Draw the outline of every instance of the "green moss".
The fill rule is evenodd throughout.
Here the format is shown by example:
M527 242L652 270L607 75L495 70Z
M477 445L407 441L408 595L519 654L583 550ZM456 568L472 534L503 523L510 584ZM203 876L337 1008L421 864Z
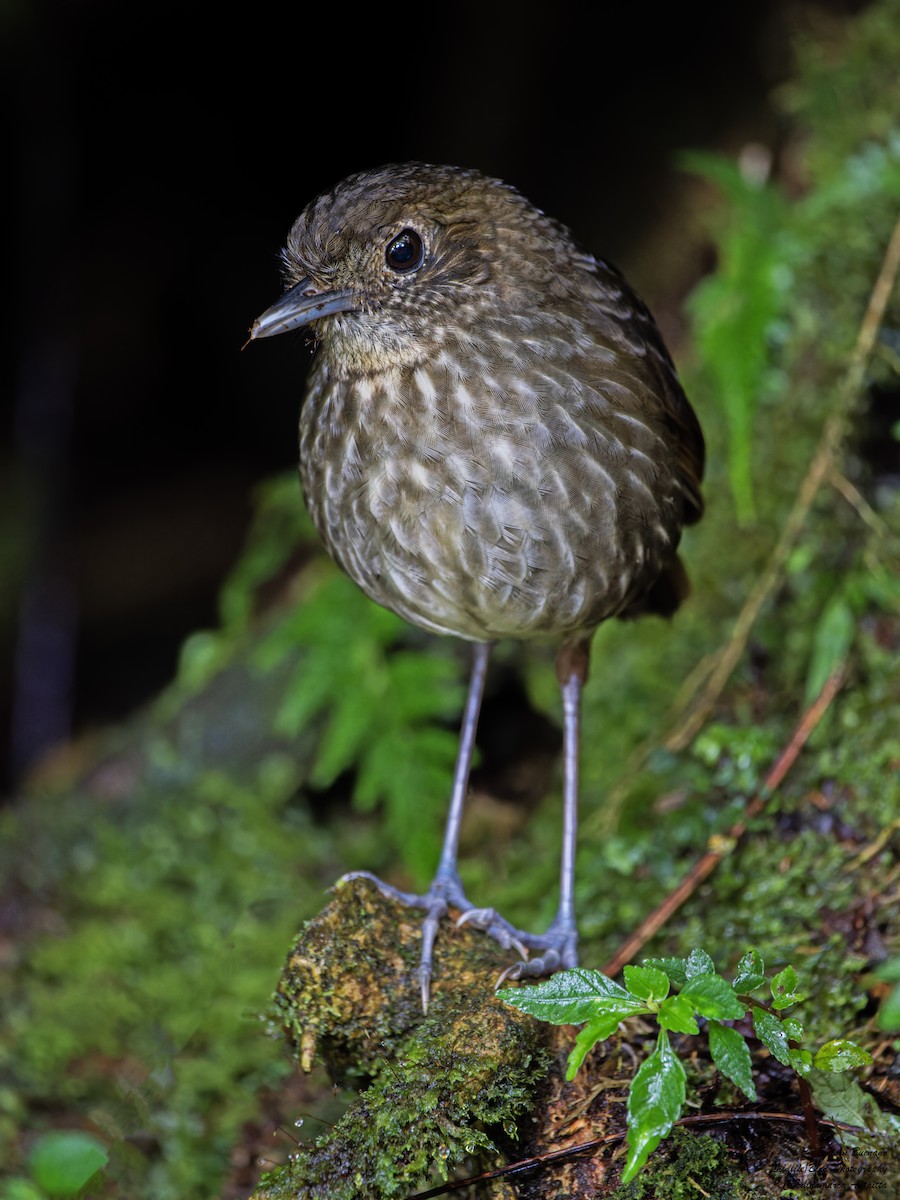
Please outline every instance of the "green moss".
M321 1058L332 1078L361 1081L361 1089L336 1127L264 1179L255 1200L382 1198L407 1194L418 1180L446 1176L455 1165L496 1153L495 1136L515 1139L518 1125L547 1069L546 1028L499 1002L493 986L507 959L497 946L468 928L445 934L437 942L433 988L427 1017L421 1011L416 977L419 915L386 900L374 885L363 880L339 885L334 901L302 932L286 965L275 1004L304 1070Z
M727 1149L711 1137L675 1130L663 1156L650 1164L635 1181L610 1193L611 1200L652 1200L664 1196L669 1200L696 1200L697 1196L707 1196L714 1200L733 1200L737 1196L749 1198L753 1193L746 1190L743 1182L739 1182L742 1173L734 1171Z
M858 393L846 394L846 369L900 199L900 7L889 0L799 49L801 69L784 97L796 172L774 205L748 187L731 189L714 236L765 295L762 357L747 355L740 392L747 410L725 422L721 390L734 337L706 328L703 360L684 354L683 373L709 439L708 514L683 542L695 592L673 623L612 624L598 632L585 702L582 829L577 896L585 962L598 965L684 875L713 834L726 833L790 736L828 654L846 657L847 683L785 781L741 843L645 952L683 954L702 943L723 967L757 944L772 968L792 961L805 984L804 1025L826 1039L862 1020L861 964L879 945L898 956L894 848L884 834L900 809L897 662L900 505L858 454L868 383L896 386L897 355L889 336L878 344ZM152 710L80 754L65 780L0 815L0 862L16 927L11 970L0 976L0 1162L23 1177L29 1141L58 1118L90 1124L110 1146L109 1178L134 1200L207 1200L218 1188L243 1120L260 1116L259 1094L291 1070L261 1013L293 934L343 869L368 866L425 878L436 856L464 667L452 643L424 637L363 600L314 544L293 474L263 490L248 551L222 595L222 627L188 640L178 679ZM291 976L279 1009L297 1044L362 1093L337 1133L269 1179L263 1195L289 1197L322 1184L330 1160L345 1191L359 1173L382 1195L396 1194L403 1180L497 1144L527 1107L541 1055L512 1028L501 1061L471 1023L472 996L421 1021L414 989L404 986L335 1027L342 980ZM685 705L685 680L730 638L736 616L769 558L831 411L847 412L847 452L837 465L858 491L823 488L752 631L752 641L698 741L676 754L662 743ZM541 927L555 911L559 805L551 796L518 832L490 827L491 850L463 861L466 890L525 926ZM556 719L559 697L549 651L504 646L498 654L525 678L533 704ZM718 1150L706 1138L678 1139L679 1186L717 1195ZM739 237L766 204L768 249L762 281ZM379 943L400 946L397 970L410 972L419 934L412 924ZM756 521L737 530L734 470L746 520L752 495ZM336 974L348 956L333 945L322 952ZM360 901L353 918L372 933L370 904ZM825 616L837 602L843 635L835 639ZM372 966L372 996L382 996L384 963ZM884 325L900 327L896 293ZM677 1194L668 1175L656 1194Z

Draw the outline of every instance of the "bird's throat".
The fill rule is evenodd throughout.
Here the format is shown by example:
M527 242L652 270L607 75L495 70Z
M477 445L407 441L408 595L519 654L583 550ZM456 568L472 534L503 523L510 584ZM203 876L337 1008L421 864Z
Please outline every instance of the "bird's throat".
M413 368L425 360L427 342L420 337L415 329L405 324L362 312L354 312L330 318L319 323L319 354L326 360L330 377L349 381L361 377L372 378L406 368Z

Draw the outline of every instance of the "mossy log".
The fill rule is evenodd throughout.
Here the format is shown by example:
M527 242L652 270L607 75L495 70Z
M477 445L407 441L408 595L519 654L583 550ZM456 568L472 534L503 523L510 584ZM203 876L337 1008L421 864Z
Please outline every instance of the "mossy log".
M574 1145L585 1135L583 1112L598 1080L584 1073L571 1083L564 1082L566 1057L575 1031L541 1023L498 1000L494 990L499 975L509 963L508 954L476 929L445 923L435 947L435 972L428 1012L423 1013L416 975L421 914L389 900L367 879L339 882L331 903L303 929L286 963L275 1000L288 1039L303 1071L323 1062L333 1080L359 1090L336 1128L265 1177L253 1200L334 1200L404 1196L427 1181L456 1178ZM536 1195L596 1196L609 1161L593 1154L540 1170L539 1192L521 1176L515 1185L493 1182L491 1197ZM632 1065L628 1062L618 1098L621 1102Z

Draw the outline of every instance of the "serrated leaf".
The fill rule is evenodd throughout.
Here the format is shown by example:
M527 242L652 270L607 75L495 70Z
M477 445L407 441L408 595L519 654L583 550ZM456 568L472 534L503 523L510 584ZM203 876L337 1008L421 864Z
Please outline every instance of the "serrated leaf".
M715 973L715 966L710 956L701 948L695 948L689 955L686 961L686 975L688 980L701 976Z
M586 1056L597 1043L610 1037L618 1030L620 1019L616 1014L605 1013L588 1022L579 1032L573 1049L570 1053L567 1063L566 1080L571 1081L583 1063Z
M699 1032L699 1027L694 1016L694 1008L690 1001L684 999L682 995L678 994L667 997L659 1006L656 1015L660 1027L677 1033L695 1034Z
M632 995L645 1000L657 1002L664 1000L670 989L670 980L664 971L651 967L627 965L623 970L626 987Z
M798 1075L806 1078L813 1064L813 1058L812 1054L809 1050L802 1048L792 1048L789 1049L789 1062Z
M813 1064L816 1069L830 1071L843 1071L870 1064L873 1060L871 1054L863 1048L851 1041L844 1039L834 1039L821 1047L814 1056Z
M874 1098L863 1090L853 1075L841 1072L820 1071L813 1068L807 1076L816 1106L832 1120L869 1129L882 1129L897 1133L896 1119L882 1112ZM842 1140L850 1135L842 1133Z
M628 1154L622 1177L623 1185L633 1179L662 1139L667 1135L680 1115L684 1104L686 1075L682 1064L672 1050L665 1032L661 1030L655 1051L640 1067L632 1082L627 1102Z
M756 1100L757 1095L752 1076L752 1062L750 1052L745 1039L737 1030L711 1018L708 1023L708 1031L711 1056L719 1071L730 1080L751 1100Z
M754 1031L759 1039L769 1050L777 1060L785 1065L791 1066L790 1049L788 1043L788 1036L780 1019L776 1015L754 1005L753 1010L753 1019Z
M687 965L685 959L674 957L662 957L642 959L642 965L649 968L659 969L667 975L671 982L680 987L687 982Z
M751 949L740 960L737 967L737 971L733 984L735 991L742 992L749 992L761 986L765 981L765 969L763 959L755 949Z
M745 1015L745 1006L737 997L731 984L721 976L716 974L704 974L692 977L679 994L701 1015L721 1019L738 1019Z
M795 1041L799 1041L803 1038L804 1027L798 1019L792 1016L786 1016L781 1018L783 1028L788 1038Z
M781 971L774 976L771 985L771 991L773 996L780 994L796 991L798 980L796 972L792 966L788 965Z
M791 966L787 966L772 979L771 983L772 1007L778 1010L785 1008L804 999L805 995L796 991L798 980L796 972Z
M553 1024L578 1024L596 1019L601 1013L617 1014L619 1019L647 1011L647 1005L600 972L579 968L558 972L542 983L524 988L501 989L497 994L501 999L524 1012Z

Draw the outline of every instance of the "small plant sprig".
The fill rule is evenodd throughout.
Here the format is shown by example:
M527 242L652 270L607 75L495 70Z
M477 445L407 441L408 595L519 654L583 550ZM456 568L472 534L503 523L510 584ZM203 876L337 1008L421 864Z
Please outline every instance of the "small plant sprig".
M770 999L765 1002L750 995L766 983L765 966L757 950L749 950L740 961L732 983L717 972L710 956L698 947L686 958L645 959L642 965L624 967L624 987L596 970L578 969L561 972L535 986L502 989L498 994L503 1001L541 1020L557 1024L583 1025L568 1059L566 1078L571 1081L596 1043L613 1036L622 1020L637 1016L654 1018L659 1027L655 1048L632 1079L627 1104L628 1155L621 1182L630 1182L680 1117L686 1098L686 1072L670 1041L669 1034L699 1034L699 1017L705 1020L711 1057L718 1070L752 1101L756 1099L750 1050L744 1035L729 1023L752 1015L753 1032L777 1060L805 1079L813 1069L841 1072L873 1061L867 1051L845 1039L833 1039L815 1051L801 1045L804 1027L784 1011L803 999L794 968L787 966L769 981Z

